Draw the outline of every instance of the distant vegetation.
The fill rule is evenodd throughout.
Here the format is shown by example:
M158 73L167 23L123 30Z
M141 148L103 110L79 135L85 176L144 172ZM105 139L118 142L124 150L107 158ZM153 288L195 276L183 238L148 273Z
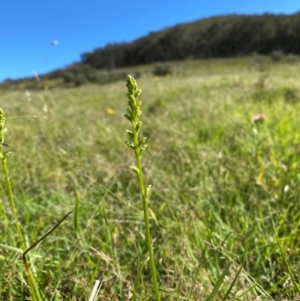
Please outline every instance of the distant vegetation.
M300 54L300 38L299 34L300 22L300 13L292 15L275 15L269 14L249 16L233 15L209 18L190 23L179 25L157 32L152 33L131 43L113 44L108 45L104 48L100 48L90 53L84 53L82 56L82 62L98 69L110 69L121 67L151 63L161 61L180 60L190 58L200 58L223 57L245 56L255 52L262 54L271 54L274 52L285 54Z
M270 14L246 16L242 15L233 15L214 17L172 27L156 32L151 32L146 36L129 43L108 44L106 47L97 49L92 52L82 53L81 62L72 65L64 69L56 70L40 78L45 79L56 79L55 87L76 87L89 82L104 84L125 78L126 74L125 70L119 72L114 69L155 63L153 75L161 75L160 71L166 68L166 73L170 73L167 66L156 65L159 63L189 59L246 56L250 54L267 55L273 60L277 61L287 56L291 57L300 54L300 38L299 34L300 22L300 12L292 15L274 15ZM24 87L32 89L39 89L44 86L33 78L15 81L7 79L0 85L5 88L16 88Z

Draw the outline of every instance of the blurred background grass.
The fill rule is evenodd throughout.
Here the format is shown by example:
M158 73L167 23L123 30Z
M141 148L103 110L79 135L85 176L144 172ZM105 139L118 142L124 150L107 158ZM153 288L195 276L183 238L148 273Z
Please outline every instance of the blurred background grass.
M197 60L168 63L165 76L153 76L156 66L149 65L120 71L131 74L138 72L138 85L142 89L143 135L148 137L148 148L144 156L146 183L154 185L149 204L152 211L152 233L160 283L164 300L205 300L229 260L234 262L219 293L219 299L223 296L239 268L243 267L229 300L296 300L297 292L280 251L272 224L272 220L291 269L296 276L299 269L299 246L298 240L300 127L298 114L300 106L299 60L275 62L267 58L252 58ZM104 85L85 84L77 88L62 88L48 80L46 90L0 89L1 106L6 114L6 152L11 152L8 163L21 224L29 242L33 242L48 230L66 213L75 208L76 196L80 194L79 209L79 225L76 231L71 217L33 251L31 257L41 287L49 300L85 300L91 290L95 278L101 269L107 275L118 274L101 292L100 300L151 300L151 286L143 228L143 215L136 178L128 167L134 164L134 158L124 143L129 125L124 116L127 106L125 77ZM20 254L7 246L19 247L11 222L4 182L1 177L0 212L1 219L0 244L0 295L2 300L26 300L27 288L25 284ZM251 123L252 116L262 112L266 117L260 124Z

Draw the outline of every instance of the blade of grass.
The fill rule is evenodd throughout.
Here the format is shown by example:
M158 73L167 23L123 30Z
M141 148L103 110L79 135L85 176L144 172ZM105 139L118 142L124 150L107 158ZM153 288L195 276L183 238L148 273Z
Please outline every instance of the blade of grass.
M275 235L276 240L278 244L281 255L284 263L287 269L288 273L290 276L292 282L294 286L298 293L299 295L300 293L300 289L298 284L295 279L294 275L288 262L284 253L284 251L280 243L275 226L273 219L272 218L272 223Z
M231 283L224 296L222 299L222 301L224 301L228 298L231 291L235 283L238 278L239 275L242 270L243 266L241 265L238 271L235 276L235 277Z
M223 272L218 279L217 283L215 285L211 293L207 299L204 301L213 301L217 294L219 290L229 269L232 264L232 262L230 262L224 270Z

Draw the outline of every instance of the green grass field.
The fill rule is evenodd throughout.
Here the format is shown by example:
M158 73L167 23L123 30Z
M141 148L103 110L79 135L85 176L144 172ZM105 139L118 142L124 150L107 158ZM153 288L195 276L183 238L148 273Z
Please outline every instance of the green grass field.
M141 77L136 80L142 91L142 134L148 137L148 147L143 157L144 174L147 184L153 185L150 197L151 233L162 300L207 300L221 278L222 283L214 300L269 300L297 300L300 296L299 262L300 250L299 232L300 160L300 60L277 62L243 58L170 63L174 73L170 76L153 78L151 66L140 67ZM99 271L105 277L116 276L103 286L97 300L154 300L143 221L143 214L138 185L135 174L128 168L135 163L132 153L124 143L129 123L124 117L127 106L125 80L101 86L87 85L74 89L50 89L46 91L0 90L0 106L6 114L4 152L11 152L7 162L20 223L28 246L48 231L67 213L78 205L78 221L73 213L50 235L29 253L31 267L46 300L87 300ZM0 221L0 300L30 300L20 244L13 224L4 177L1 168ZM251 117L262 112L266 119L253 123Z

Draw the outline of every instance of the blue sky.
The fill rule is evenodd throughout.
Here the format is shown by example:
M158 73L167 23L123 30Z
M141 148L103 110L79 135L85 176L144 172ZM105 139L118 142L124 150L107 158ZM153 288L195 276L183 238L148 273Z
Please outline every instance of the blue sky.
M9 0L0 2L0 81L6 78L18 78L32 76L34 72L41 74L57 68L61 68L80 60L80 55L85 52L90 52L109 43L131 41L148 34L151 31L157 31L176 24L194 21L202 18L233 13L243 14L282 13L289 14L300 11L300 2L293 0L213 0L206 1L196 0L154 0L150 1L142 0L103 0ZM51 42L55 39L59 40L59 44L51 47Z

